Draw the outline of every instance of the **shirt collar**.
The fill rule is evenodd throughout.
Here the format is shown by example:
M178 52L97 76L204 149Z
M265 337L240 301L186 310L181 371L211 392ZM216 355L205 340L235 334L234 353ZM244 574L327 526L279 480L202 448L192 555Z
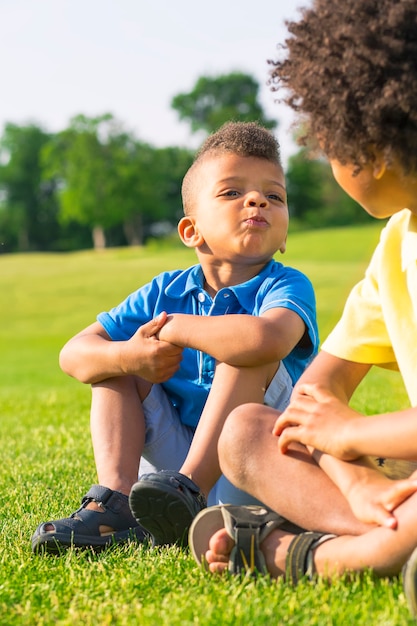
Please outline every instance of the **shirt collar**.
M200 291L204 289L204 277L201 265L197 264L182 272L167 286L165 293L170 297L175 298L179 298L183 297L189 293L195 291ZM244 306L247 300L250 309L253 304L253 294L259 287L265 279L270 273L275 261L271 260L267 264L255 277L244 283L226 288L233 293L240 303Z
M204 278L201 266L199 265L195 265L180 273L166 288L165 292L169 297L176 298L180 298L191 292L196 290L201 291L204 285Z

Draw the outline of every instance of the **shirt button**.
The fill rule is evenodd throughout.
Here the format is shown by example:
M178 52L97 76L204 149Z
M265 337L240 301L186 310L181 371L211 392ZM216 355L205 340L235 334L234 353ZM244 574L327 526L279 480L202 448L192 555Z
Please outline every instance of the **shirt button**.
M205 301L205 296L204 294L200 292L198 295L198 301L202 303L203 302Z

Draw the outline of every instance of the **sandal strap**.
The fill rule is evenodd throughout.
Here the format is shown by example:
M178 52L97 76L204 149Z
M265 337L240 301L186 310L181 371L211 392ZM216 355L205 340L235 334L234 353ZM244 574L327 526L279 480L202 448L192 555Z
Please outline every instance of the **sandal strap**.
M112 490L104 486L95 484L89 490L83 497L81 501L81 505L67 520L80 520L92 529L97 525L96 531L98 534L98 525L103 524L114 527L116 531L130 527L131 529L139 525L131 513L128 502L128 496L118 491ZM89 510L85 507L92 501L96 502L105 512Z
M179 472L172 470L161 470L157 473L161 476L167 477L174 487L179 488L177 487L184 488L191 492L196 499L200 504L202 509L207 506L207 502L205 496L201 491L198 485L191 479L187 476Z
M37 552L43 550L53 553L60 553L61 548L65 548L71 546L85 548L103 549L108 545L125 542L131 539L141 542L149 539L148 535L133 517L128 504L128 496L120 492L109 489L100 485L93 485L82 499L81 506L73 513L69 517L42 523L37 528L32 537L32 551ZM97 502L103 510L87 509L88 502ZM102 535L100 531L100 526L107 526L114 531Z
M83 496L81 508L85 508L92 500L104 508L106 504L114 494L117 494L117 499L121 498L126 500L126 504L128 501L128 496L101 485L92 485L88 492Z
M267 575L267 569L264 557L259 545L273 530L282 526L287 521L274 512L261 506L243 506L225 505L221 507L226 530L236 543L230 555L229 566L229 572L233 574L249 573L253 575L257 572Z
M337 535L315 532L305 532L295 536L289 546L286 559L286 579L295 586L303 576L307 576L311 579L314 573L313 550L326 541L335 538Z

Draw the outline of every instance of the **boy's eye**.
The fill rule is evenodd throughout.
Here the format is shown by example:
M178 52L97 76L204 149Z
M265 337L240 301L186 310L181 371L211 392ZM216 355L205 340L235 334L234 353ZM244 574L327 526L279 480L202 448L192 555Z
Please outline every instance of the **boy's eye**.
M228 196L237 196L239 192L236 190L229 190L225 192L221 195Z
M267 197L273 200L278 201L283 201L281 197L277 194L267 194Z

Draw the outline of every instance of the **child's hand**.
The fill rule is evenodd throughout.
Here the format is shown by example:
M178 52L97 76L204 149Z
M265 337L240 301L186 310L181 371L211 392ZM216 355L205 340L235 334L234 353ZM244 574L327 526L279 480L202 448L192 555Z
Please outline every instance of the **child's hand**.
M348 461L356 459L361 455L356 452L349 434L354 432L352 420L362 417L351 409L332 394L316 385L306 384L300 386L294 393L289 406L278 418L272 433L280 438L278 444L281 452L285 453L290 443L295 442L310 446L343 460Z
M167 319L167 315L164 311L156 318L141 326L129 341L120 342L120 362L123 373L137 375L153 383L160 383L165 381L172 377L175 372L179 369L182 358L182 348L158 339L158 333L165 323Z
M371 523L390 528L397 528L397 520L393 512L396 508L417 491L417 480L412 478L400 480L390 480L381 473L375 470L371 470L369 475L372 479L364 483L359 481L353 484L350 490L345 495L356 517L366 523Z

